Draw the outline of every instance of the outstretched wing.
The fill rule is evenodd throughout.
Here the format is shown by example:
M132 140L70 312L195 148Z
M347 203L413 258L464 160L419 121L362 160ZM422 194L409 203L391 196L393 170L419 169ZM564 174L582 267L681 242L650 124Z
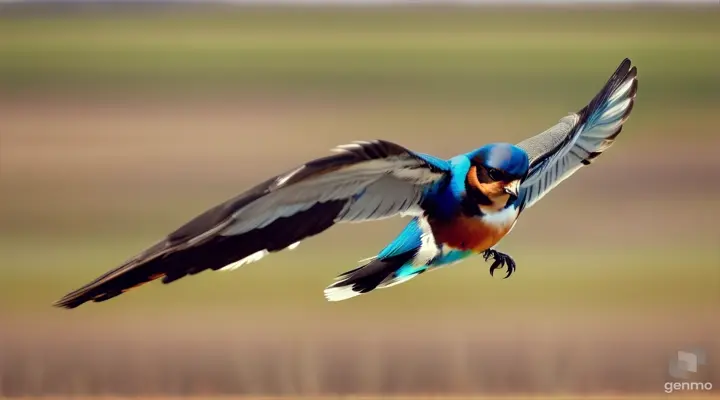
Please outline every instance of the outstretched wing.
M63 297L54 305L67 308L74 308L88 301L105 301L141 284L160 278L165 284L208 269L215 270L234 267L257 260L268 253L294 247L302 239L320 233L338 222L353 222L380 219L403 213L417 212L425 189L449 176L449 165L445 161L411 151L399 145L385 141L355 143L338 147L337 154L309 162L289 172L279 175L232 199L205 212L170 234L163 240L87 285Z
M562 118L559 123L542 133L521 142L517 145L528 153L530 160L530 171L520 188L521 210L532 206L553 188L583 166L588 165L598 156L612 145L619 134L632 109L638 86L636 68L631 66L630 59L625 59L620 65L603 88L588 105L578 112Z

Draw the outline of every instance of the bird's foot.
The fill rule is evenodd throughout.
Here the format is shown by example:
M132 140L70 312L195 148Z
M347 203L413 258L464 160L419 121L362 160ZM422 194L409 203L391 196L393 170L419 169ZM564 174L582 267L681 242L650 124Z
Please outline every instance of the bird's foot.
M487 261L491 258L494 260L489 270L492 277L494 272L497 268L501 268L507 265L507 271L506 275L504 279L508 278L515 271L516 267L516 263L509 255L505 254L493 249L489 249L484 251L482 255L485 261Z

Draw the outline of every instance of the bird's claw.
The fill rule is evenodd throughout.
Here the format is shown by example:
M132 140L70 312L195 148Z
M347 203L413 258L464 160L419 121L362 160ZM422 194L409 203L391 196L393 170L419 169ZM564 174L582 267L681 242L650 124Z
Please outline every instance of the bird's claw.
M483 252L483 257L486 262L492 257L493 258L493 262L489 270L491 276L493 276L495 270L502 267L507 266L507 271L506 275L503 279L510 277L516 268L516 264L514 260L508 255L497 251L493 249L489 249Z

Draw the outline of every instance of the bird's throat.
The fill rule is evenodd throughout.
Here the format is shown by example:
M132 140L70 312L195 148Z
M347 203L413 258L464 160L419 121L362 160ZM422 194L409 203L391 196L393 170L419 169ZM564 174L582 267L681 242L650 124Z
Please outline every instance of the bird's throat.
M478 207L482 214L486 215L499 212L506 208L506 206L510 198L509 194L505 194L501 195L492 197L494 198L489 198L491 204L487 205L483 204L479 204Z
M504 193L493 196L488 196L479 189L471 186L468 190L468 195L464 203L465 214L469 216L490 214L499 212L505 208L509 200L509 195Z

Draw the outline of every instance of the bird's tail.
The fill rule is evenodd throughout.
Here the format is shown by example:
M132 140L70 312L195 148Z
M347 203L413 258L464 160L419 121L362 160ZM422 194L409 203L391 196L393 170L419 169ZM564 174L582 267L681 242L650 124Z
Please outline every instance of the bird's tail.
M434 241L429 226L424 218L414 217L406 226L400 234L375 257L368 260L364 265L344 273L337 277L335 283L327 287L324 292L326 299L330 301L341 301L369 292L377 288L389 287L406 281L418 275L426 270L426 263L433 257L423 254L422 260L415 260L424 248L435 250Z
M348 299L373 290L377 288L383 288L392 286L406 281L426 270L423 268L415 268L409 265L418 250L413 250L388 257L382 257L374 258L362 266L346 272L338 276L333 284L327 287L324 291L325 298L329 301L339 301Z

